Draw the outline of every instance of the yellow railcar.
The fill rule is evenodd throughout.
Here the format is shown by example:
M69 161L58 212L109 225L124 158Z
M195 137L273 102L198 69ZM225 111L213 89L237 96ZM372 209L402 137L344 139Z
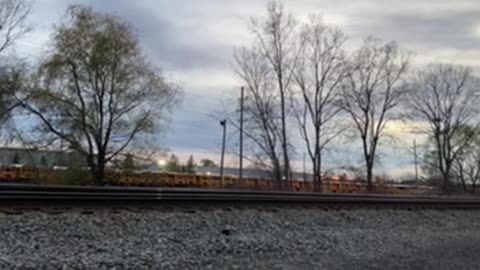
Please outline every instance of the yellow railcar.
M160 172L149 172L108 170L104 173L108 183L112 185L125 186L173 187L212 188L230 188L260 190L274 190L277 186L276 182L268 179L252 178L245 178L240 181L240 179L232 176L225 176L222 182L219 176L186 174L182 173ZM0 166L0 182L16 182L21 183L25 182L52 183L62 183L62 179L67 177L65 168L61 169L55 169L38 167L18 166ZM322 189L324 192L339 193L367 193L367 186L365 182L354 181L337 177L322 178ZM376 180L375 187L375 192L391 194L412 194L435 193L434 189L430 187L418 187L410 185L400 185ZM313 185L311 181L294 180L289 182L288 189L292 191L301 192L309 192L313 191Z

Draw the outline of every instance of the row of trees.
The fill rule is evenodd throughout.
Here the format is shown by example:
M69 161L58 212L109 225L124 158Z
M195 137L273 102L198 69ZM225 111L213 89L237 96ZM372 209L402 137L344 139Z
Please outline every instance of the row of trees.
M479 121L477 105L480 91L479 80L468 67L445 64L434 64L415 69L409 69L409 57L393 42L386 42L373 38L367 38L360 47L352 51L346 48L347 37L341 30L324 23L319 16L311 16L307 23L301 23L278 4L273 2L268 5L267 17L251 20L253 43L249 46L235 50L236 71L246 90L244 113L244 127L248 156L255 164L270 168L279 186L287 185L292 177L291 159L295 149L292 137L299 133L312 165L315 189L321 190L325 151L333 141L348 130L353 130L360 142L365 165L365 178L371 190L373 186L374 167L377 162L379 145L384 140L386 127L394 120L402 119L415 124L418 130L431 138L428 167L440 179L445 190L454 179L466 184L477 183L479 167L478 160ZM181 91L164 76L161 71L146 60L141 50L135 30L130 24L113 15L99 13L88 7L72 6L67 10L64 20L54 28L50 49L35 66L28 66L14 58L6 59L6 53L29 29L26 21L31 8L24 0L6 0L0 2L0 54L4 60L0 69L0 124L6 125L12 122L14 114L29 114L31 129L23 132L22 140L30 144L51 146L59 143L83 155L97 184L103 184L105 166L125 153L139 151L162 130L171 110L181 99Z
M193 173L191 174L195 173L195 168L196 170L197 165L194 160L193 156L190 156L185 164L181 163L176 155L172 154L166 163L165 168L165 170L172 172Z
M324 153L328 146L340 135L353 130L360 142L365 166L365 176L369 189L373 189L374 170L379 146L385 135L385 128L395 120L408 121L418 127L416 131L421 132L432 138L435 170L442 180L442 185L445 189L454 178L453 167L465 162L466 151L478 137L478 100L480 92L479 79L472 74L472 68L448 64L431 64L424 68L409 69L410 57L393 42L385 42L369 36L360 47L352 51L346 49L347 37L342 31L323 22L320 16L312 15L307 23L300 23L279 4L272 2L268 4L266 17L252 20L250 25L253 41L250 46L238 48L235 52L236 73L246 88L244 127L249 152L248 157L254 162L270 169L279 186L287 184L291 177L290 157L294 151L291 138L296 134L300 135L311 162L316 190L321 190L322 182ZM470 173L468 169L456 174L463 175ZM238 126L233 116L231 121ZM476 165L478 171L478 158Z
M155 141L155 135L164 130L170 111L181 98L181 91L164 76L160 70L146 60L140 47L136 32L130 24L113 15L99 13L88 7L82 6L72 6L67 10L64 20L54 28L50 49L34 67L27 67L18 60L2 66L0 70L0 123L6 123L14 119L11 112L30 116L29 131L23 130L22 139L30 144L49 146L59 143L83 155L97 184L104 184L104 167L124 153L139 151L151 141ZM30 10L29 5L23 0L8 0L0 2L0 53L11 45L27 31L26 20Z
M197 172L196 171L196 168L201 167L217 167L217 166L212 160L208 159L204 159L200 160L200 164L197 164L194 159L193 155L190 155L188 159L185 164L181 163L178 158L175 154L171 154L165 165L164 169L171 172L193 173Z

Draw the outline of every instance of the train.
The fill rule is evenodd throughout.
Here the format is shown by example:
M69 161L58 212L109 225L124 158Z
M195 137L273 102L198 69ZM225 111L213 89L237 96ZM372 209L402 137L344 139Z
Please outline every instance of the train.
M126 171L111 169L107 169L105 173L106 183L113 186L169 187L210 188L265 190L272 190L277 189L276 183L270 179L256 178L247 178L241 179L231 176L225 176L222 181L218 175L195 174L164 172L138 171ZM55 168L37 167L18 165L0 166L0 182L7 183L25 183L52 184L65 183L62 179L69 177L68 172L69 168L59 167ZM322 191L332 193L368 193L367 186L364 181L360 181L338 177L325 177L322 181ZM392 183L386 183L377 179L375 186L374 192L378 193L393 194L430 194L435 193L435 188L427 186L408 185ZM312 181L292 180L282 188L290 191L301 192L314 192ZM91 185L91 181L77 182L76 184ZM85 177L89 177L87 169L83 169Z

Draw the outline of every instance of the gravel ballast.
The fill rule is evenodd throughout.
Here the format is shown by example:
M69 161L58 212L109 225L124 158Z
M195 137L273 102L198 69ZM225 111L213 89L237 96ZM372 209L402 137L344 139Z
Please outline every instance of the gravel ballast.
M27 212L20 215L0 214L0 269L319 269L480 269L480 211L454 210L417 210L413 211L388 209L378 210L371 209L337 210L289 208L269 209L228 209L182 210L163 211L145 210L140 212L96 210L89 214L71 212L54 215L41 212Z

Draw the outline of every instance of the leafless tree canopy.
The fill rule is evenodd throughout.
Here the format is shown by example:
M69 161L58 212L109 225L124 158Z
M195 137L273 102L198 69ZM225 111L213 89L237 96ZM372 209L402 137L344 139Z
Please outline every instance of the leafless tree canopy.
M480 96L480 84L478 79L472 75L472 69L462 66L439 64L433 64L417 72L408 83L408 100L407 105L411 110L412 119L423 122L427 125L421 130L432 137L435 143L436 164L443 179L443 186L446 190L451 179L452 169L454 162L470 143L475 136L479 121L478 117Z
M0 127L9 127L12 121L13 110L19 105L15 98L16 93L18 92L24 79L24 73L22 68L11 66L2 66L0 69Z
M473 138L470 141L467 146L464 147L463 150L458 153L456 158L452 167L452 174L461 185L463 188L464 192L469 192L474 194L476 190L476 187L480 181L480 133L478 129L473 130L469 127L464 127L464 131L461 133L474 134ZM438 171L438 167L434 168Z
M19 38L29 31L29 29L26 23L26 19L30 13L30 5L27 1L23 0L0 0L0 52L2 52L8 48Z
M260 89L258 83L254 83L245 76L247 69L249 74L260 73L250 77L268 78L263 89L269 93L267 103L264 96L257 94L254 100L273 105L278 97L279 113L266 114L263 107L263 113L251 116L269 116L263 121L272 125L272 132L265 137L275 138L275 143L279 140L281 147L283 174L287 179L290 175L289 146L287 135L291 130L287 125L289 117L293 116L296 120L308 154L312 163L316 189L321 189L322 161L322 154L329 143L343 131L338 123L345 115L342 111L352 119L353 125L362 141L369 185L372 189L373 168L378 143L388 122L396 116L394 109L400 101L401 90L399 83L407 68L407 59L397 47L395 43L384 43L372 38L367 39L361 48L355 51L351 56L347 56L343 48L346 38L342 31L324 24L319 16L312 16L309 22L300 26L290 15L286 15L281 6L271 2L268 7L268 17L260 22L254 20L252 25L255 41L251 48L236 55L236 61L241 70L240 77L249 89ZM277 153L276 148L262 140L257 140L258 147ZM265 136L265 129L255 129L256 133L261 130ZM257 61L255 65L245 63Z
M300 53L294 71L295 84L292 103L295 117L300 129L300 134L305 142L306 148L312 164L315 190L321 189L322 161L322 155L325 148L333 139L339 135L342 129L338 127L338 119L339 108L336 104L340 95L341 87L347 77L347 72L343 47L346 38L342 31L324 24L320 17L312 16L310 22L303 27L300 38Z
M143 134L150 134L162 129L164 120L168 118L168 113L179 97L179 91L165 80L159 70L147 63L142 55L135 33L130 25L113 16L96 13L90 8L79 6L73 6L68 9L66 21L55 29L53 51L42 64L39 70L39 80L24 103L25 108L38 117L40 130L45 135L60 139L68 143L68 146L85 155L88 163L97 182L103 183L105 165L120 153L126 150L136 140L141 140Z
M244 107L244 133L247 138L246 142L252 157L250 159L253 163L272 171L273 179L277 179L277 184L280 185L281 178L281 158L282 154L281 141L281 115L279 103L279 94L273 86L272 88L272 83L275 79L273 74L269 68L268 63L261 53L260 49L256 48L249 49L245 48L241 48L235 52L235 58L237 69L237 75L241 78L245 85L246 95ZM230 121L235 125L236 121Z
M269 2L267 9L267 17L262 20L252 20L251 28L255 38L255 43L253 46L257 47L261 56L265 58L268 64L267 68L273 73L275 80L271 82L270 86L278 92L280 107L280 116L281 126L280 141L282 149L283 161L283 175L288 182L291 172L289 157L289 143L287 129L288 107L287 101L289 89L291 85L293 74L293 69L298 55L295 44L296 38L296 22L290 14L284 12L282 5L274 2Z
M22 71L23 67L21 67L15 63L8 63L11 61L5 61L6 56L5 51L13 46L15 42L25 34L29 30L26 24L26 19L30 12L30 4L24 0L0 0L0 58L2 61L0 68L0 126L4 127L5 124L10 122L12 114L12 110L18 106L18 103L16 102L14 97L16 92L20 87L21 80L23 76Z
M395 109L399 103L402 93L402 89L399 85L400 80L407 70L407 66L408 60L400 51L395 43L383 43L378 39L368 38L364 43L362 47L355 52L351 58L349 65L349 70L347 82L343 85L342 97L339 104L344 111L349 115L353 122L353 126L357 130L363 146L363 153L366 165L368 187L369 186L370 191L373 187L372 178L378 143L383 134L385 127L390 121L396 117Z

